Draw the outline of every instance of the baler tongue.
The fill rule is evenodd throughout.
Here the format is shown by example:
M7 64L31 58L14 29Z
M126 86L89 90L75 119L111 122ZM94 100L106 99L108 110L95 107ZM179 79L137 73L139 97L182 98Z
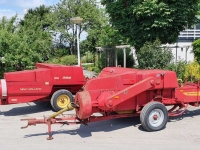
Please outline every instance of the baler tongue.
M28 124L25 126L20 128L23 129L24 129L28 127L29 126L34 125L35 126L37 124L44 124L48 121L44 118L44 119L28 118L30 119L21 119L21 121L28 121Z
M62 118L54 118L66 111L68 111L78 107L77 105L73 103L69 103L67 107L51 115L47 118L44 117L44 119L28 118L30 119L21 119L21 121L28 121L28 124L20 129L24 129L28 127L29 126L33 125L35 126L37 124L47 124L48 128L48 131L49 137L46 138L49 140L53 139L51 131L51 124L63 124L61 125L68 124L66 125L73 124L81 123L76 121L76 120L81 121L75 116L77 115L67 115L67 118L66 115ZM70 121L72 122L69 122Z

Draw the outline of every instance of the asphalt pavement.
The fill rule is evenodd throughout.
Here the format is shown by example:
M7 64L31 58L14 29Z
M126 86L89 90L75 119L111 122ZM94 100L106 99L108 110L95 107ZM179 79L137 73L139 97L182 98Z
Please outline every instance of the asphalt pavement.
M189 110L185 112L185 114L179 117L170 118L165 129L157 132L146 132L141 126L139 117L133 118L127 118L110 120L98 122L90 123L89 126L79 125L72 125L68 126L54 125L52 127L54 139L50 141L46 140L47 134L47 125L38 125L29 127L26 129L20 129L21 127L26 125L26 121L19 121L23 118L42 118L51 115L53 112L49 103L43 103L41 102L36 104L34 103L10 105L0 106L0 150L71 150L200 150L200 108L189 107ZM73 114L74 110L66 113Z

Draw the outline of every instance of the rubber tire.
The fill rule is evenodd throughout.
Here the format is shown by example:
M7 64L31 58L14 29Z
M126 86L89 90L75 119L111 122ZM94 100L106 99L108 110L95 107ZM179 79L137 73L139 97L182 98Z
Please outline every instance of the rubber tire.
M50 102L52 107L56 112L62 110L60 109L64 109L60 107L57 105L57 99L60 95L65 94L70 98L70 102L73 102L73 96L71 92L67 90L63 89L59 90L55 92L54 93L51 98Z
M142 126L145 130L150 132L154 131L163 130L161 129L165 128L166 125L168 121L168 112L166 108L162 103L158 102L150 102L146 104L143 108L140 115L140 119ZM155 109L159 109L163 112L164 116L164 119L162 123L160 123L162 124L156 127L154 127L151 125L150 124L148 118L149 120L149 116L152 110L154 110Z

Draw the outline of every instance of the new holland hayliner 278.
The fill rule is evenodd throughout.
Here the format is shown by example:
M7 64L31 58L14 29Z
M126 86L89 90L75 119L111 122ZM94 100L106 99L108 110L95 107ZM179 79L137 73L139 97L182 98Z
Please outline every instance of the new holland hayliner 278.
M75 98L68 103L67 107L46 118L38 119L34 118L21 120L28 120L28 125L21 128L25 128L30 125L43 124L47 124L49 134L48 139L52 139L51 126L53 124L81 124L88 125L88 123L98 121L118 118L140 116L141 123L144 129L148 131L156 131L165 128L168 121L168 116L177 116L182 114L186 110L188 105L199 106L199 96L200 94L199 85L192 83L187 83L180 87L177 80L176 73L172 71L162 70L142 70L114 67L109 67L103 69L96 79L87 80L84 90L77 92ZM59 117L59 115L68 110L72 110L75 109L75 114Z
M82 88L85 83L85 78L83 74L83 70L82 67L74 66L69 66L50 64L40 63L36 63L36 69L4 73L4 79L0 79L0 105L32 102L39 101L50 101L52 106L54 110L58 111L66 107L69 101L73 101L73 95L77 92L82 89Z

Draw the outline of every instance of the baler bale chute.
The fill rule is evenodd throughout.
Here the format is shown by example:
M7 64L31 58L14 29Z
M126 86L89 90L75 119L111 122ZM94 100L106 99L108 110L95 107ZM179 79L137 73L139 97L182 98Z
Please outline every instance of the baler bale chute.
M0 105L32 102L39 101L50 101L52 106L55 111L58 111L66 107L68 103L73 102L73 96L76 92L80 91L85 83L85 80L82 67L76 66L70 66L51 64L40 63L36 63L36 69L4 73L4 79L0 79Z
M198 106L199 102L199 86L196 84L188 83L181 87L178 86L176 73L172 71L162 70L142 70L114 67L109 67L103 69L97 78L89 80L85 85L84 91L77 92L73 102L66 108L47 118L41 119L21 119L24 120L28 120L28 124L25 128L30 125L43 124L47 124L49 136L48 139L52 139L51 128L51 124L82 124L86 125L90 122L112 119L117 118L140 116L141 123L144 129L148 131L156 131L165 128L168 120L168 116L177 116L182 114L186 110L188 105ZM56 116L70 109L74 108L77 114L69 115L63 115L65 116L60 118ZM167 110L166 106L171 106L171 109ZM99 113L102 115L94 115Z

